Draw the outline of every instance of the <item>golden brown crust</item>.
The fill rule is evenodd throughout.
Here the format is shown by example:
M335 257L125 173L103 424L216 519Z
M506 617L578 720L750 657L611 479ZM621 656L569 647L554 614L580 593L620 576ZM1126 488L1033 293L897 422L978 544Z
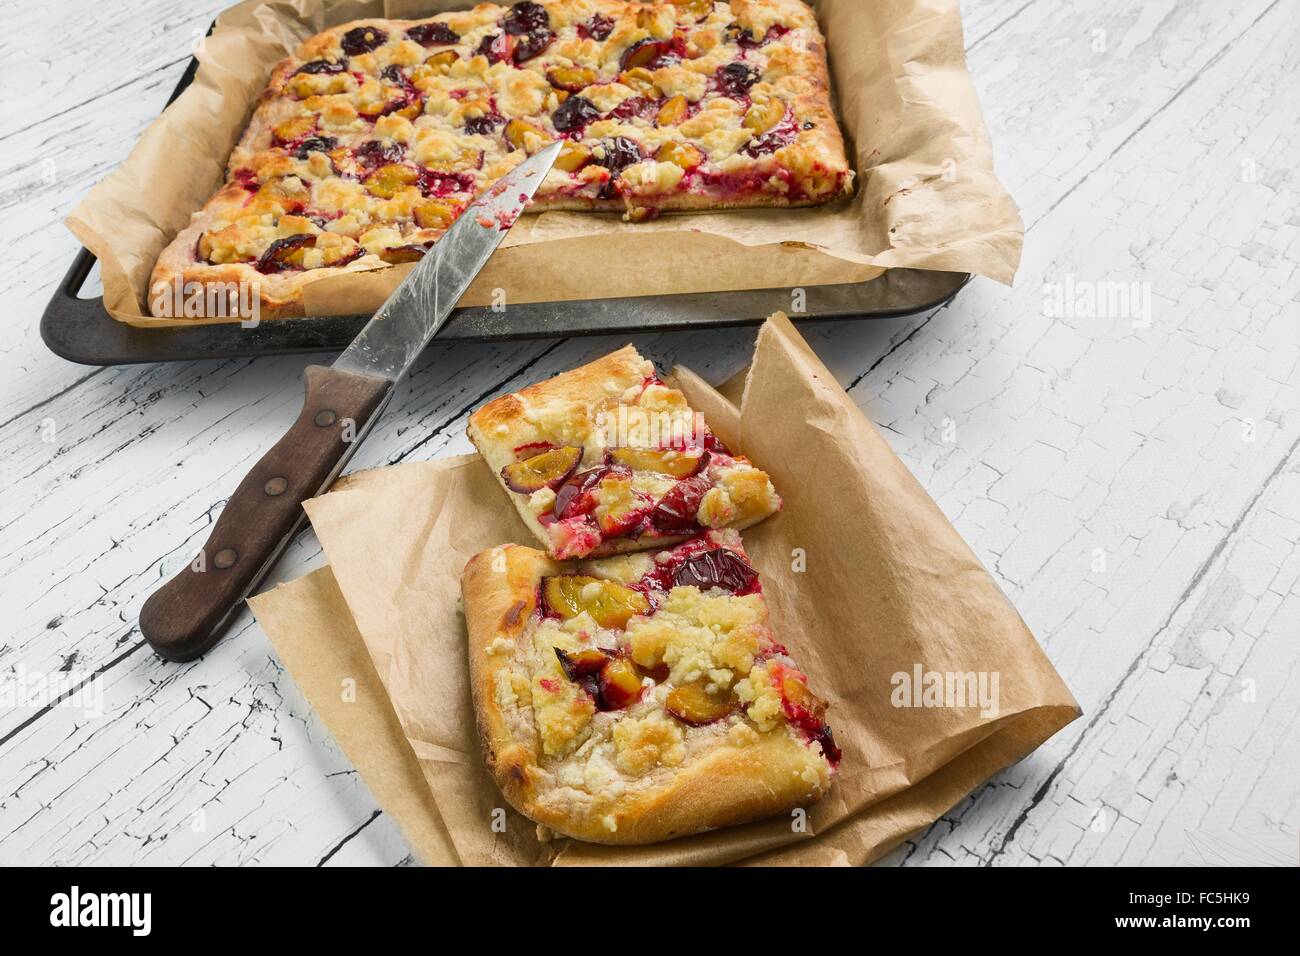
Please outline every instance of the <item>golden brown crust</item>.
M802 777L809 767L808 748L788 734L773 732L744 747L725 746L676 775L672 785L630 802L613 814L618 828L613 837L589 827L587 835L569 834L593 842L625 845L651 843L760 819L814 803L826 794L831 775L809 784Z
M568 402L585 397L619 393L628 388L639 384L654 371L652 365L639 355L634 345L628 345L587 364L495 399L480 408L469 417L468 424L471 439L477 442L479 436L496 435L501 427L509 428L511 437L522 437L522 418L526 405L541 406Z
M559 568L541 552L511 544L475 555L467 564L462 576L462 591L467 627L471 688L484 759L511 804L525 813L529 793L537 784L531 773L537 762L537 742L511 732L494 691L499 672L510 665L507 657L487 653L495 638L519 639L536 606L536 583L545 575Z
M503 640L518 645L526 639L542 578L572 567L552 562L542 551L509 545L479 553L466 566L462 580L472 692L485 762L509 803L525 816L561 834L589 842L626 845L651 843L754 820L815 802L828 790L834 771L817 748L803 741L785 725L766 733L746 732L740 744L726 737L647 786L564 797L566 788L559 784L553 767L548 768L529 718L513 722L500 703L499 682L506 681L519 658L493 649Z
M707 8L614 0L543 0L558 36L540 55L498 75L476 44L499 27L507 6L488 4L423 20L362 20L341 24L305 40L293 55L277 65L227 166L227 182L160 256L151 277L149 305L154 316L173 318L246 318L207 311L206 296L190 297L206 310L191 314L171 290L205 286L234 293L240 283L256 291L261 319L304 315L304 289L325 277L388 270L439 239L454 215L476 194L557 133L552 118L566 92L545 80L557 67L587 69L599 79L580 91L601 100L601 118L572 136L577 145L596 154L577 170L552 172L529 207L533 211L624 211L634 221L667 212L817 205L852 192L852 176L831 106L825 47L813 15L800 0L721 0ZM354 149L372 141L402 148L396 165L441 172L452 191L402 181L376 199L358 182L375 171L360 161ZM636 43L671 36L686 58L645 72L652 92L627 87L620 57ZM348 55L347 70L301 74L303 64L343 59L345 35L365 26L385 31L389 39L372 51ZM781 139L748 156L740 151L762 138L763 125L749 128L749 103L784 103ZM714 66L757 63L761 79L734 95L709 87ZM643 113L615 118L612 110L631 96L656 108L676 97L690 101L685 116L670 122ZM423 46L405 35L408 28L437 22L459 31L460 44ZM640 148L641 161L621 169L601 166L604 144L630 137ZM258 268L274 241L310 234L309 248L277 251L291 264L284 270ZM683 169L657 153L665 142L690 144L706 158L703 166ZM613 24L607 40L584 39L576 28L598 14ZM272 134L299 121L311 126L294 140ZM467 123L492 113L496 127L470 134ZM335 149L300 149L303 138L336 140ZM455 51L456 63L429 68L425 58ZM406 87L380 74L396 66ZM522 141L508 136L512 122L521 123Z

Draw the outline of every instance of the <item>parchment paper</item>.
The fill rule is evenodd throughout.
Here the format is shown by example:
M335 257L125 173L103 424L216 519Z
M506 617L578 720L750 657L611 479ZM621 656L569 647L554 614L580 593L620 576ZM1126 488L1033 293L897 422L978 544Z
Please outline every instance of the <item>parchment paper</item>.
M859 282L895 266L976 273L1010 284L1018 264L1024 230L1018 212L993 173L991 148L965 58L957 0L817 0L813 3L827 41L838 111L858 180L853 199L813 209L674 214L652 223L625 224L617 214L553 213L521 218L460 304L487 305L498 287L514 303ZM225 165L275 64L306 37L327 26L370 15L411 18L472 4L464 0L249 0L225 11L197 56L201 65L194 83L147 130L124 164L95 187L66 220L71 231L100 259L105 305L113 317L138 325L179 325L225 320L152 318L145 304L149 275L160 252L223 181ZM304 296L309 315L371 313L411 267L407 264L310 283Z
M252 607L283 658L367 780L383 773L374 793L386 808L394 792L404 799L398 819L430 862L556 864L861 863L875 858L944 812L981 781L1028 753L1079 714L1078 706L1015 611L941 512L781 314L762 327L739 409L686 370L673 377L719 433L769 472L786 503L782 512L743 534L763 581L774 628L831 707L828 718L845 755L831 794L810 809L808 833L795 833L783 817L648 847L610 849L562 839L540 844L531 823L509 810L504 834L492 831L493 810L507 806L482 763L467 682L464 623L459 606L459 574L471 554L506 542L533 543L486 466L475 456L398 466L356 476L306 506L331 568L252 599ZM892 674L911 674L918 663L925 671L998 674L998 715L981 717L978 707L894 707ZM393 724L337 698L341 675L354 677L377 712L387 701L436 807L438 823L411 808L416 778L407 760L400 787L394 785ZM382 738L378 752L358 739L357 721ZM373 672L355 662L358 641L368 650Z

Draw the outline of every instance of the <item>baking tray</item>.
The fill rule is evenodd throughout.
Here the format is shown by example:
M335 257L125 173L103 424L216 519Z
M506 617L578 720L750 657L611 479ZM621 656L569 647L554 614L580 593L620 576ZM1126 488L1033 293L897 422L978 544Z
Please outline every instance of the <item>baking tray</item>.
M343 350L370 316L348 316L269 320L249 329L235 323L141 329L114 319L104 308L102 297L81 298L78 294L97 260L87 249L81 248L43 313L39 330L48 349L68 361L97 366ZM510 305L503 313L488 307L455 309L431 344L436 346L454 343L721 327L757 324L776 311L792 312L792 289L785 287L761 290L686 294ZM804 310L791 316L797 320L863 319L902 316L932 309L950 300L971 278L970 274L895 268L868 282L805 287ZM193 57L168 100L168 105L193 81L199 64Z

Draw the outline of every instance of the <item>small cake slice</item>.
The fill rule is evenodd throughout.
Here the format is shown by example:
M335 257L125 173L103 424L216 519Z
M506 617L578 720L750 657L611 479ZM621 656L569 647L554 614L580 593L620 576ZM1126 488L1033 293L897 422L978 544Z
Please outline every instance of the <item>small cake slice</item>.
M826 708L771 630L760 583L735 530L708 531L669 549L559 564L535 549L513 545L478 553L467 565L462 578L473 701L487 764L510 804L531 819L569 837L611 845L649 843L758 819L816 801L828 791L841 756L824 716Z
M653 366L630 345L599 360L490 402L469 418L467 434L502 483L526 523L556 560L608 555L672 544L714 528L743 528L762 520L782 507L768 476L742 456L731 453L678 391L657 379Z

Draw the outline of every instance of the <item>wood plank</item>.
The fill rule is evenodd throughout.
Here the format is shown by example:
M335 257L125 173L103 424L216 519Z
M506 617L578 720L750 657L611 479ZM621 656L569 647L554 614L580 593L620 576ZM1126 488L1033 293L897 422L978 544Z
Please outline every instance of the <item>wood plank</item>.
M1271 766L1260 754L1295 722L1288 685L1300 654L1288 633L1295 548L1285 537L1300 428L1295 415L1300 335L1286 317L1300 293L1292 170L1300 153L1295 131L1300 111L1288 89L1300 62L1291 40L1300 17L1278 5L1093 175L1040 221L1017 290L1004 298L974 289L966 305L899 349L858 387L864 404L976 551L986 559L1075 692L1088 716L960 807L894 861L925 863L972 857L978 861L1174 862L1186 827L1213 824L1295 833L1295 768ZM1131 318L1052 318L1042 314L1046 282L1149 281L1154 309L1148 328L1135 327ZM1217 777L1230 762L1235 803L1211 814ZM1233 683L1252 677L1261 684L1254 708L1234 706ZM1104 835L1086 829L1102 806L1125 815ZM1243 181L1243 159L1255 163L1255 181ZM1092 570L1100 548L1106 570ZM941 441L949 421L956 441Z
M0 144L18 133L86 109L87 104L104 108L98 101L107 94L162 72L177 77L217 14L229 4L220 0L180 3L175 0L135 0L130 5L63 0L53 4L30 4L6 14L4 31L0 35L0 58L6 65L5 98L21 109L6 110L0 118Z

